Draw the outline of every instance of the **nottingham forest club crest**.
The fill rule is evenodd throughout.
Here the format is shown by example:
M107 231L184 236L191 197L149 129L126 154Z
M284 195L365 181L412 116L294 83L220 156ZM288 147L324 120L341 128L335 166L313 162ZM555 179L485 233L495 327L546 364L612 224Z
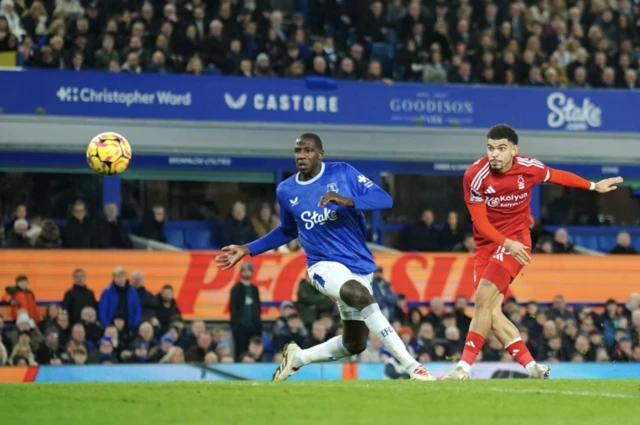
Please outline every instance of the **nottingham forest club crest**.
M339 192L338 188L337 183L333 182L335 183L331 183L327 184L327 192L333 192L337 193Z

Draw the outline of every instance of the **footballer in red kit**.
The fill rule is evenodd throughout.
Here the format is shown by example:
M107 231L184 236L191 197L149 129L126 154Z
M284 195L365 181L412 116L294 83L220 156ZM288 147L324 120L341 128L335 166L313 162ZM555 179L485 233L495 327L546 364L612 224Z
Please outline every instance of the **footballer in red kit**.
M474 270L474 279L476 287L475 302L475 312L465 344L462 358L456 367L442 379L468 380L471 366L482 349L487 335L492 332L516 361L526 368L532 378L549 378L550 367L536 363L522 340L516 327L501 311L505 293L522 268L531 262L531 237L529 227L532 223L530 209L531 191L536 184L549 183L569 187L606 193L616 189L616 185L624 180L620 177L609 178L596 183L588 181L572 173L547 167L541 161L518 154L518 136L515 130L503 123L490 128L487 137L487 156L477 161L468 168L463 179L464 198L471 216L476 247Z

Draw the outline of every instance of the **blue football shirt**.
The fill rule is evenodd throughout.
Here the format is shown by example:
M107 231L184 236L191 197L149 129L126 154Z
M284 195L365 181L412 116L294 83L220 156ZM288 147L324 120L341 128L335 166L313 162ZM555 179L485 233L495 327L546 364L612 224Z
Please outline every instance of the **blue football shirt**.
M374 210L392 207L392 200L389 195L349 164L341 162L328 162L323 164L320 173L310 181L300 181L297 173L278 185L276 196L280 207L281 225L264 237L247 245L254 256L284 244L298 237L306 254L309 267L320 261L331 261L340 263L356 274L367 274L373 272L376 267L373 257L366 244L366 221L362 210ZM318 206L320 198L328 192L336 192L342 196L354 199L354 207L344 207L331 203L322 208Z

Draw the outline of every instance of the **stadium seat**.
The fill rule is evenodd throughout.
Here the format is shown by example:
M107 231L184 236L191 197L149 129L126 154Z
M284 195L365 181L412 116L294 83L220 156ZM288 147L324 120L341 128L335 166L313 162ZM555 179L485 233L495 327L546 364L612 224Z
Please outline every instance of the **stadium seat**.
M597 250L599 249L597 236L589 234L579 234L575 235L572 235L572 238L574 245L582 247L593 250Z
M165 230L165 234L167 238L167 243L174 246L182 248L185 248L185 245L184 234L182 230Z
M395 49L392 44L386 43L373 43L371 55L372 59L379 61L381 63L383 74L391 76L393 72L395 63L394 61L395 57Z
M209 230L203 230L191 231L185 231L185 241L189 248L194 249L212 249L212 232Z
M610 236L600 236L599 239L599 250L603 252L609 252L612 248L616 246L617 242L617 237L616 235L612 235Z

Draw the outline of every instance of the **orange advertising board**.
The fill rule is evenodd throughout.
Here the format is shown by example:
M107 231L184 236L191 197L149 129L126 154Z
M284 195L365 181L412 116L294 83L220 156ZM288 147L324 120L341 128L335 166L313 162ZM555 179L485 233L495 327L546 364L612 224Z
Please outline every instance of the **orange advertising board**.
M171 284L175 290L177 302L185 318L228 319L227 304L231 287L238 281L239 267L224 272L215 266L215 252L99 251L0 250L0 288L12 284L17 274L26 274L30 279L30 286L39 302L60 301L72 284L72 271L77 268L85 269L88 277L88 286L95 291L97 298L110 282L113 269L122 265L129 273L139 269L145 276L145 287L155 294L166 284ZM569 303L601 303L611 297L622 303L631 292L640 291L640 261L634 256L618 256L600 257L573 255L534 255L533 261L511 287L512 294L520 301L535 300L548 303L557 294L563 294ZM409 301L426 301L437 295L449 302L459 295L471 297L474 291L473 276L473 256L464 254L440 253L429 254L404 253L400 254L375 254L376 262L383 267L385 276L392 284L396 292L405 294ZM295 300L298 282L306 272L306 257L302 254L267 253L248 260L255 266L254 282L259 288L262 301ZM265 310L269 317L277 311Z

